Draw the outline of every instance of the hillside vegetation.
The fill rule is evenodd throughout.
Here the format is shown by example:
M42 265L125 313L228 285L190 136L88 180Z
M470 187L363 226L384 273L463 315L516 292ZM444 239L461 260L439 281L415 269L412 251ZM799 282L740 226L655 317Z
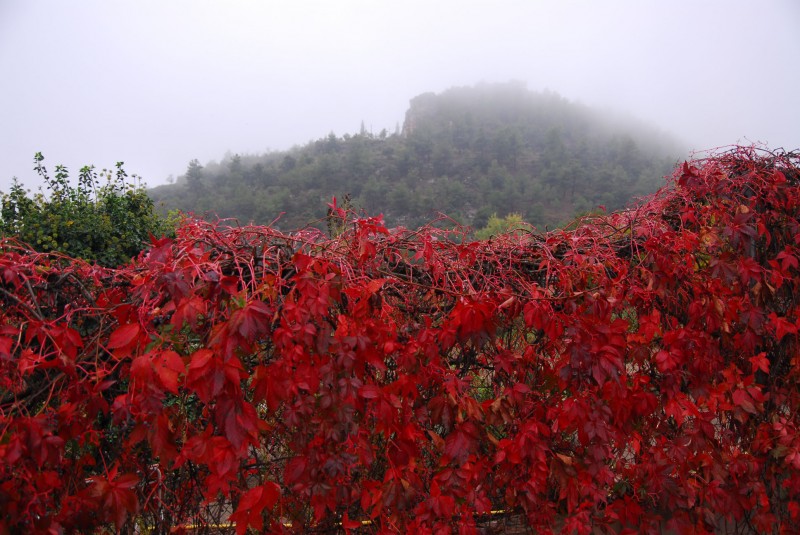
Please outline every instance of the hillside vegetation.
M275 227L293 230L322 220L332 196L350 196L354 208L383 214L388 225L414 227L430 222L442 212L461 224L482 229L493 213L501 217L514 213L538 227L559 225L602 204L610 210L625 206L632 198L656 191L683 151L677 141L645 125L603 114L549 92L535 93L516 83L450 89L440 94L426 93L412 99L401 131L373 133L363 128L357 135L330 135L291 150L260 155L233 155L216 164L192 161L178 183L149 190L152 198L166 210L175 208L201 215L236 218L242 223L268 223L281 216Z

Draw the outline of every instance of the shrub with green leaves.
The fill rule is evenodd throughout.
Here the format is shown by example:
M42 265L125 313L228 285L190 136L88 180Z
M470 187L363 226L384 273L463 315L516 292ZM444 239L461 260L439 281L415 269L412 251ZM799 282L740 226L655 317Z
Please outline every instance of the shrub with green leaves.
M498 217L494 212L489 218L486 226L475 231L475 238L479 240L486 240L498 235L509 233L514 233L531 229L530 225L524 222L521 214L515 213L508 214L503 218Z
M34 157L35 169L44 181L47 193L41 191L31 196L15 178L9 193L0 193L0 236L15 238L42 252L58 252L74 257L94 261L104 266L117 266L125 263L138 254L149 241L150 235L159 236L173 232L170 222L156 213L153 202L148 196L144 187L130 180L120 161L114 170L104 170L98 174L93 166L85 166L80 170L77 186L70 185L68 169L61 165L56 166L55 173L51 178L43 164L44 157L38 152Z

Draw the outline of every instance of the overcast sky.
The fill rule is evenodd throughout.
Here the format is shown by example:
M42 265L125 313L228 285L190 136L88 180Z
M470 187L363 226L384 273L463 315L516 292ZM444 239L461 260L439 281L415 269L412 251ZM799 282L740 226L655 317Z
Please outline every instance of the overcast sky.
M227 152L247 154L286 149L329 134L357 133L362 122L375 132L401 124L410 99L420 93L485 82L525 81L530 90L550 89L571 100L630 113L680 137L697 149L759 141L773 147L800 148L800 4L797 0L541 1L331 0L314 2L299 0L0 0L0 190L7 191L13 175L30 187L36 183L31 161L35 152L43 151L49 169L64 163L75 173L85 163L107 168L121 160L151 186L163 183L168 175L182 175L190 159L221 160Z

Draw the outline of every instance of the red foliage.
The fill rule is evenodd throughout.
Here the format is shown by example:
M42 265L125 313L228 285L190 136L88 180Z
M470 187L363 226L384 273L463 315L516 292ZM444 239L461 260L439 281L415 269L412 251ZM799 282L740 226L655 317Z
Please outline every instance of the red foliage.
M133 264L113 271L52 254L38 254L8 239L0 245L0 533L133 530L134 523L157 531L235 521L238 534L248 529L295 532L341 528L377 532L475 532L491 511L520 512L538 532L655 531L693 532L789 532L800 523L800 303L800 171L797 154L775 154L742 148L682 165L670 185L635 208L585 221L573 231L500 236L486 242L468 242L459 234L430 228L386 230L378 218L351 218L335 239L311 232L286 235L264 226L227 228L187 219L175 240L159 240ZM347 217L339 208L330 217Z

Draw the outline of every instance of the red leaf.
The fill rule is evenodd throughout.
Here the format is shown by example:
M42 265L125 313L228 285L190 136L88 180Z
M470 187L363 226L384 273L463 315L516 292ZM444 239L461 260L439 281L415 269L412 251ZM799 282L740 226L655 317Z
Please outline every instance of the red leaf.
M165 389L170 392L176 394L178 391L178 382L179 374L185 373L186 367L180 356L175 351L165 351L156 355L153 360L156 373Z
M192 355L189 366L189 371L197 370L201 370L205 368L211 360L214 354L211 350L205 349L200 349Z
M766 355L767 354L763 352L749 359L754 370L760 370L765 373L769 373L769 365L770 363Z
M273 507L280 497L281 493L280 487L273 482L267 482L259 486L251 489L242 495L236 510L230 517L231 521L236 523L236 534L241 535L245 533L250 526L260 532L263 530L263 518L262 513L269 510Z
M136 474L123 474L116 478L116 468L113 468L109 473L107 478L102 476L95 476L88 479L92 485L89 490L89 495L100 500L101 510L113 520L118 531L122 526L129 515L138 509L138 503L134 489L141 479Z
M129 345L135 340L141 329L140 325L137 323L124 324L118 328L111 334L108 345L109 349L114 349L126 347Z
M771 323L774 328L777 339L779 342L785 335L794 335L798 333L798 327L792 322L783 317L778 316L774 311L768 316Z
M346 529L346 530L359 528L362 525L360 521L350 519L349 515L347 511L343 514L342 523L342 527Z
M781 261L781 269L788 274L788 270L791 268L798 269L798 261L797 257L793 255L791 250L787 245L787 248L777 254L776 258Z
M445 453L451 458L462 464L474 450L476 446L476 441L478 434L478 428L471 422L465 422L457 425L453 431L445 437Z
M373 279L366 285L365 292L366 295L372 295L379 291L384 284L388 280L384 278L379 279Z
M295 457L286 464L284 477L287 484L291 485L300 481L303 477L306 471L307 461L306 457Z
M755 406L754 401L748 391L743 389L738 389L733 392L732 397L734 404L740 407L750 414L755 414L758 412Z
M0 361L7 361L11 359L11 350L14 340L10 338L6 337L0 337Z
M258 432L257 415L254 407L249 403L228 398L223 398L218 401L218 414L221 419L220 425L224 430L226 437L236 451L241 451L251 443L256 441Z
M430 498L428 501L433 512L438 518L452 518L455 508L455 497L448 495L443 495L439 485L435 479L431 484Z
M206 313L207 304L205 300L198 296L193 296L192 298L183 300L178 305L170 321L175 327L180 328L186 323L193 328L197 325L198 318Z
M149 429L148 438L154 453L163 460L174 460L177 456L177 451L175 443L171 420L162 412L157 417L155 421Z
M381 396L381 390L379 386L375 385L371 385L363 385L359 390L359 395L366 399L373 399L377 398Z
M204 431L196 433L184 443L179 457L176 463L178 467L182 466L187 460L198 463L209 464L211 461L211 450L212 444L211 440L213 431L212 426L208 426Z
M267 304L261 301L252 301L243 308L233 314L231 321L232 325L238 325L238 333L245 339L249 341L253 341L259 336L265 334L268 330L270 322L271 310Z
M788 503L788 508L791 518L793 522L800 522L800 503L793 500Z
M219 357L212 351L208 349L200 349L192 355L187 374L187 387L196 392L201 401L208 402L222 391L226 380L226 370L228 366L224 365Z
M660 372L664 373L674 369L680 365L682 358L678 351L659 350L655 357L657 367Z

